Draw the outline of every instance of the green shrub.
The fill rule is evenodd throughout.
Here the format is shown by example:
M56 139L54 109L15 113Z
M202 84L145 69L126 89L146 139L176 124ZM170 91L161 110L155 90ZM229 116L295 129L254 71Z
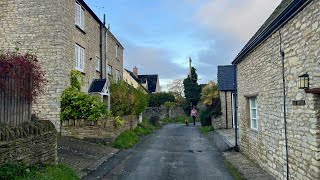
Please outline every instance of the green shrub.
M211 121L212 109L208 107L206 107L202 109L201 108L199 116L200 120L202 126L211 126Z
M200 132L206 135L211 131L212 131L215 129L211 126L201 126L200 128Z
M119 81L116 83L111 83L110 88L111 94L111 105L112 103L111 109L113 116L122 116L135 114L133 115L139 115L144 111L147 106L147 95L142 92L142 89L138 89L138 90L134 88L125 82L123 81Z
M113 145L114 148L123 149L127 149L131 147L137 143L139 139L138 135L132 131L128 130L127 130L122 133L114 140Z
M81 78L82 74L78 72L72 70L71 75L71 87L68 88L63 91L61 99L61 119L64 120L71 120L69 119L76 120L83 119L91 121L96 121L100 118L105 118L110 115L106 104L100 101L99 97L93 96L91 96L80 91L80 86L81 87L80 83L78 79Z
M149 121L152 125L156 126L159 126L159 122L160 118L159 116L154 115L150 117Z
M163 92L159 92L161 93L157 93L149 94L148 102L148 106L151 107L160 107L160 106L165 104L167 102L174 102L175 100L175 98L173 94L171 93Z
M142 136L147 135L151 133L152 133L153 130L150 128L144 128L140 126L138 126L133 130L135 134L136 133L138 136Z
M59 179L64 180L77 180L79 179L75 173L72 169L66 166L61 164L57 165L39 165L27 166L23 164L19 163L7 163L1 166L0 167L0 179L15 179L19 180L28 179L40 180L44 179L49 180L53 180L59 177Z

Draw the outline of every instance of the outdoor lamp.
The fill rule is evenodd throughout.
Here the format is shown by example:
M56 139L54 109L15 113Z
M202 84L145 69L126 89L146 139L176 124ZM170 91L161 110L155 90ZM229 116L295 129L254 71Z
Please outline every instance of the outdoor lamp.
M309 76L306 72L306 74L304 74L300 76L299 77L299 89L308 89L309 87Z

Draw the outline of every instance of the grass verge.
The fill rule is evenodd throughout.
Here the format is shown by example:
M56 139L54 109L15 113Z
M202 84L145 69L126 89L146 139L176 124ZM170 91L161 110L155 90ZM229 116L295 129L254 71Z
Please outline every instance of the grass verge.
M1 166L0 167L0 179L5 179L26 180L44 180L42 179L49 180L59 179L62 180L78 180L79 178L74 171L70 168L62 164L56 165L35 165L29 166L19 163L7 163Z
M245 179L241 174L236 168L232 166L232 164L225 160L224 159L225 166L226 164L227 169L234 178L236 180L245 180Z
M214 130L215 129L211 126L201 126L200 128L200 132L206 135L208 135L209 132Z
M151 123L147 121L144 121L138 125L134 130L127 130L122 133L113 141L112 145L114 148L121 149L127 149L133 146L139 141L139 137L142 136L150 134L157 129L161 128L160 127L159 125L154 125Z
M189 123L193 123L193 121L191 117L189 116L180 116L171 118L166 118L162 120L161 121L161 122L166 123L185 123L186 119ZM198 118L196 120L198 123Z

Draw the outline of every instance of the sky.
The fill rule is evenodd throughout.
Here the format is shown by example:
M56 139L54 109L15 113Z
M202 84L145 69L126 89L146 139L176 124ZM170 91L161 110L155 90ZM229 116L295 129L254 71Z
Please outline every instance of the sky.
M196 68L199 80L198 84L207 84L210 80L217 81L217 65L229 65L244 46L279 4L282 0L84 0L100 19L106 14L106 23L110 25L110 30L121 43L124 47L124 68L132 71L133 67L137 67L140 74L158 74L160 79L160 86L164 91L170 81L177 79L183 79L187 77L189 70L189 56L192 60L192 66Z

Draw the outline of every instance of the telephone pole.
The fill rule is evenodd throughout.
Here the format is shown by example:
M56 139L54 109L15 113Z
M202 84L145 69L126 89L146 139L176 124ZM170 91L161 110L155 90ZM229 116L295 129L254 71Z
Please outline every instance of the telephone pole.
M191 66L192 68L191 63L192 61L190 56L189 59L189 74L190 80L192 80L191 73L191 68L192 70Z

